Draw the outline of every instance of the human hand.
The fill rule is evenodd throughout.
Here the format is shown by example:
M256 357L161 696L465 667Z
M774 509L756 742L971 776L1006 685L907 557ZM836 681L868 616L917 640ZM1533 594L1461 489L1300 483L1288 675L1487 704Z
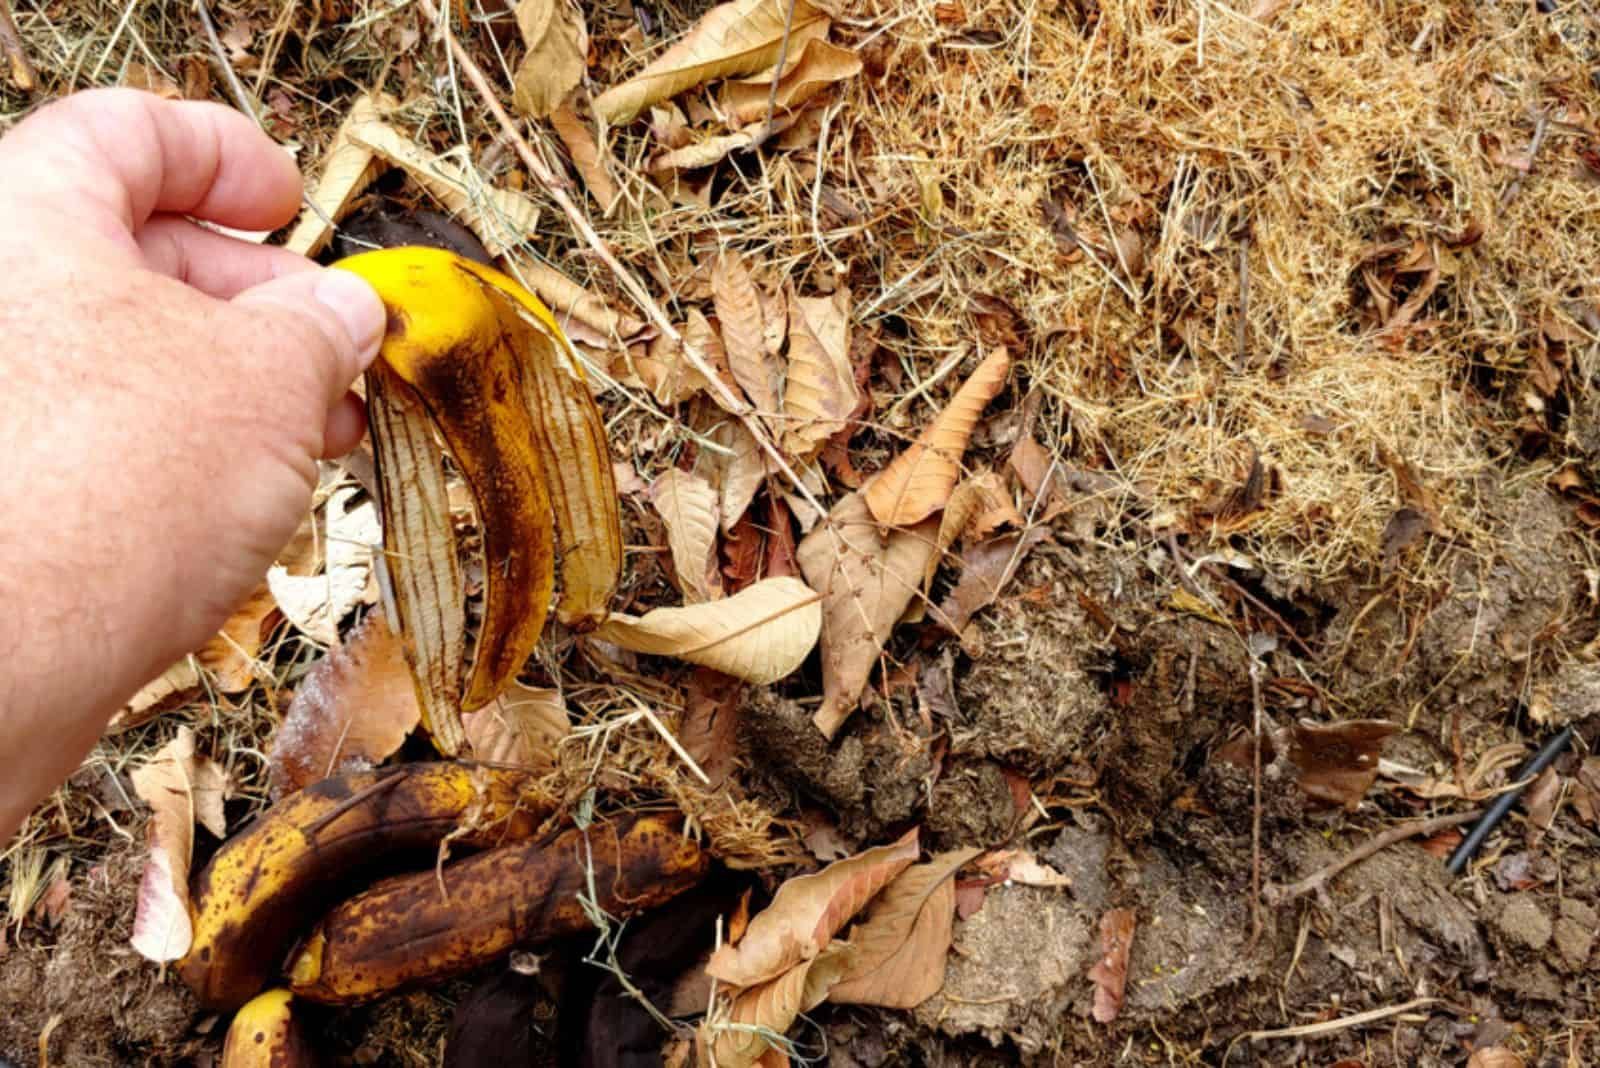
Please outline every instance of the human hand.
M191 218L249 230L281 226L297 212L302 184L292 160L244 116L219 105L168 101L126 89L78 93L36 113L0 140L0 750L15 761L0 787L0 840L83 758L110 716L138 687L207 639L260 578L305 514L317 475L316 460L352 449L363 431L362 408L348 388L376 353L386 318L376 294L352 273L322 270L300 256L219 235Z

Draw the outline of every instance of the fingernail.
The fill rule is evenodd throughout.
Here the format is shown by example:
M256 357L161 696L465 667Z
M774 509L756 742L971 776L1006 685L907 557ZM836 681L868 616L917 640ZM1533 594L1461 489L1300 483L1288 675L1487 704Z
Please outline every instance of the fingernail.
M387 315L384 305L371 285L352 273L335 268L323 270L314 291L315 297L339 319L359 355L363 370L376 355L385 330Z

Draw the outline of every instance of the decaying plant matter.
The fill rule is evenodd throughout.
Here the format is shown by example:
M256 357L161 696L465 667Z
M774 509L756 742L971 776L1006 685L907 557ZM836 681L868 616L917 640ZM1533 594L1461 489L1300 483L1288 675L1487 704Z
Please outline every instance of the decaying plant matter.
M222 1068L314 1068L319 1062L293 1013L293 996L287 989L275 988L255 997L237 1012L227 1032L222 1055Z
M415 678L426 726L440 752L454 756L466 741L459 717L492 701L522 666L540 637L554 583L558 538L562 586L558 614L569 626L588 627L600 622L618 578L622 551L617 499L600 417L572 348L546 307L507 276L442 249L403 248L360 254L338 264L371 282L389 308L389 325L378 360L368 372L369 410L381 489L385 559L395 613ZM480 520L484 558L484 617L467 674L466 588L451 531L442 457L432 443L437 430L469 485Z
M640 814L568 831L548 844L526 842L500 847L434 871L392 877L336 907L315 926L287 968L292 991L310 1001L356 1005L413 984L460 974L500 957L517 945L541 942L593 928L595 908L611 916L626 916L662 904L701 880L710 861L696 843L679 832L680 819Z
M545 814L524 802L527 773L452 763L417 763L384 770L335 776L288 796L223 845L199 875L193 899L194 941L177 969L204 1005L231 1010L256 995L266 984L291 943L310 918L405 859L426 865L445 836L459 831L464 844L490 845L531 835Z

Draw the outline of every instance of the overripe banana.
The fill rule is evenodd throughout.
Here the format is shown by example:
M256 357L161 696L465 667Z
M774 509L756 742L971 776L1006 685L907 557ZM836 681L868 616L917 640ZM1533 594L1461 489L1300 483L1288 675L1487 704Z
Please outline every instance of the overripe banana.
M292 996L288 990L275 988L257 996L243 1006L234 1017L226 1036L220 1068L314 1068L319 1062L293 1014Z
M426 725L440 751L453 756L465 742L459 715L490 702L522 666L540 637L554 583L556 539L561 546L559 618L570 626L590 627L602 620L619 575L622 552L618 503L601 420L575 353L548 309L515 281L488 267L440 249L409 247L359 254L336 263L372 283L390 311L385 340L367 379L369 414L379 475L385 558L396 621L415 679ZM483 539L484 611L469 674L466 668L465 588L453 540L441 458L432 441L437 430L472 491Z
M679 832L680 818L642 815L601 822L562 834L548 845L526 842L494 849L446 866L441 873L427 872L390 878L331 910L315 927L292 958L288 971L291 990L308 1001L357 1005L414 983L451 977L496 959L516 946L573 934L592 927L581 895L612 916L628 916L663 903L701 880L709 861L696 843Z
M200 873L191 900L193 943L177 970L206 1007L233 1010L258 993L281 963L290 944L322 911L378 874L387 874L406 861L428 865L443 838L461 829L464 845L495 845L531 835L547 813L527 804L522 795L530 777L525 772L453 763L419 763L331 777L284 798L223 844Z

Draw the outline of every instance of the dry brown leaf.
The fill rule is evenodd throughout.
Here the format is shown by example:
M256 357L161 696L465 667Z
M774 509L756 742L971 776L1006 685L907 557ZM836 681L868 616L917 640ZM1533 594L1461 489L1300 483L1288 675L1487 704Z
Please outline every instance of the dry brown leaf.
M378 167L373 149L352 140L350 133L357 125L379 121L378 102L365 93L353 103L322 160L322 172L309 199L319 210L306 209L284 244L288 250L307 256L314 256L329 244L334 231L328 220L336 222L342 219L355 199L371 180Z
M940 607L942 621L953 633L960 634L976 613L994 602L1011 579L1031 548L1048 537L1050 532L1048 527L1038 526L1017 533L1004 535L968 548L961 556L961 577Z
M196 821L220 838L226 833L223 803L227 776L219 764L196 753L193 733L186 725L146 763L131 773L133 791L153 809L147 832L149 852L138 893L131 945L145 958L159 962L178 959L188 951L193 936L189 910L189 875Z
M1022 849L1006 849L992 852L979 859L976 866L997 880L1045 888L1062 888L1071 886L1070 878L1057 870L1040 862L1033 853Z
M828 1000L841 1004L867 1004L893 1008L914 1008L937 992L943 985L945 962L951 943L955 904L954 872L981 851L973 848L938 854L927 863L909 866L876 897L863 918L850 932L849 944L857 949L852 967L831 992Z
M720 981L747 987L773 979L794 965L819 955L837 932L890 882L915 861L919 851L918 830L914 828L893 844L877 847L834 863L817 873L788 879L767 907L754 917L739 944L719 946L707 963L707 972Z
M569 339L598 348L621 347L648 337L651 331L643 320L615 309L604 300L553 268L526 257L516 257L507 262L507 272L520 280L546 304Z
M570 731L570 719L561 691L553 689L528 687L514 681L495 701L481 709L463 716L463 726L474 758L485 763L521 766L545 771L555 766L555 750Z
M348 634L345 641L314 665L302 680L273 740L268 755L269 782L274 799L323 779L343 769L378 764L395 752L419 722L420 711L414 683L399 639L392 634L381 613L372 612Z
M515 71L513 104L522 114L539 119L549 117L583 79L588 44L583 15L566 0L517 0L516 21L527 51Z
M738 735L743 713L740 699L743 685L737 680L705 667L694 672L688 683L684 711L677 730L679 742L705 773L712 786L719 785L731 775L738 762Z
M622 194L606 167L597 143L589 127L575 112L569 104L563 104L551 113L550 122L565 146L575 168L604 214L609 214Z
M800 459L811 459L831 437L843 429L860 398L849 356L849 292L842 288L827 298L801 298L788 291L789 353L783 396L785 449Z
M116 733L137 727L170 710L181 707L199 693L201 681L194 657L186 657L167 669L163 674L141 688L108 722L104 733Z
M781 411L782 366L765 344L766 329L759 291L741 256L736 251L726 250L715 261L711 276L713 298L731 373L757 411L770 416Z
M759 685L774 683L798 668L815 644L822 625L822 608L816 594L804 583L790 576L760 581L723 600L691 606L655 609L639 617L615 613L594 632L596 637L633 651L675 657Z
M820 37L808 41L778 79L777 95L772 105L776 115L803 105L833 84L858 75L862 68L861 60L853 51L833 45ZM722 90L722 107L732 124L739 125L765 120L771 95L772 71L765 76L728 82Z
M1027 522L1012 504L1003 479L994 470L984 470L957 485L941 515L936 541L936 554L929 560L924 577L924 589L931 582L940 563L952 545L971 530L979 539L999 526L1009 524L1021 527Z
M912 446L900 454L868 484L864 492L874 518L883 525L903 526L918 522L944 506L960 475L960 462L977 421L990 400L1003 389L1012 361L1004 348L998 348L984 360Z
M366 602L373 554L382 537L376 507L372 501L349 507L358 490L347 488L335 492L324 505L326 540L325 563L321 574L293 575L285 564L275 564L268 570L266 583L283 614L297 629L319 643L330 646L337 643L339 623L359 604Z
M651 174L662 175L681 170L693 170L712 166L733 153L754 147L758 142L759 130L742 130L730 134L708 137L661 154L651 159L647 169Z
M793 8L784 0L737 0L710 9L685 36L633 78L602 93L595 103L595 111L609 123L625 122L655 102L666 100L689 88L717 79L757 73L775 64L786 37L791 54L812 39L826 35L828 25L827 15L804 0L794 0Z
M705 479L674 467L662 474L651 487L651 501L664 522L678 583L687 605L720 599L724 593L717 554L719 521L718 495Z
M537 233L539 210L533 201L519 192L487 186L483 180L450 160L421 147L392 126L379 120L352 125L349 131L350 140L367 148L385 162L402 170L481 240L492 256L501 256L509 249Z
M738 1068L767 1063L775 1055L780 1058L775 1063L787 1065L788 1057L770 1045L766 1034L785 1034L798 1016L822 1003L851 965L854 949L846 943L835 943L828 946L815 957L801 962L778 977L740 992L733 1001L729 1022L739 1026L719 1028L714 1022L705 1025L705 1032L715 1036L713 1043L717 1068Z
M1327 724L1302 719L1294 727L1289 757L1297 770L1299 787L1309 796L1323 802L1354 808L1375 781L1384 740L1398 729L1396 724L1382 720L1358 720Z
M1119 908L1106 911L1101 917L1101 959L1090 969L1089 976L1095 985L1092 1015L1099 1023L1108 1023L1116 1019L1121 1010L1124 1000L1129 957L1136 925L1136 915L1132 909Z
M1489 1046L1474 1051L1467 1063L1467 1068L1524 1068L1525 1062L1521 1056L1501 1046Z
M808 584L822 594L822 656L824 700L813 718L819 729L830 738L852 713L885 641L920 587L927 564L934 554L937 523L929 519L907 530L880 531L874 523L861 493L845 496L831 511L829 522L817 527L800 542L796 557Z
M731 532L748 509L766 479L766 460L755 438L740 421L725 419L712 428L708 436L712 441L726 449L726 454L703 450L696 462L704 464L708 478L718 491L720 520L724 534Z

